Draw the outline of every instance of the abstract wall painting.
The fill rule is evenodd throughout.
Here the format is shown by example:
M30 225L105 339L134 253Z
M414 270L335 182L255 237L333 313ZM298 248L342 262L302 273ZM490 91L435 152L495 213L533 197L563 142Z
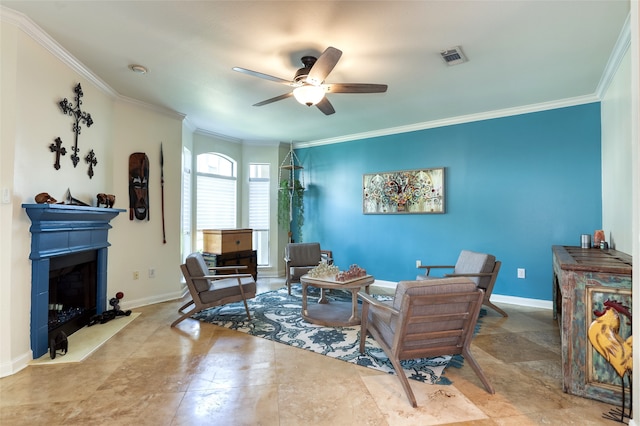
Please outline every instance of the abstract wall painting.
M445 172L444 168L425 169L363 174L363 214L440 214L445 213Z

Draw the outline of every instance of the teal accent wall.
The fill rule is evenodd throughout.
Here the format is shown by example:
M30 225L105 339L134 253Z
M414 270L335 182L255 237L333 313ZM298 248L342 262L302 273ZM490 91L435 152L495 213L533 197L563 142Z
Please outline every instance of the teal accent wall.
M423 264L454 264L461 249L492 253L503 263L493 294L552 301L552 245L579 245L582 232L591 234L602 227L600 103L584 105L335 144L296 149L306 174L305 214L302 241L319 241L324 249L332 249L336 264L343 270L355 262L378 279L391 281L410 280L423 271L414 266L419 258ZM362 209L362 178L365 173L418 169L445 166L445 214L364 215ZM517 279L517 268L526 268L526 279Z

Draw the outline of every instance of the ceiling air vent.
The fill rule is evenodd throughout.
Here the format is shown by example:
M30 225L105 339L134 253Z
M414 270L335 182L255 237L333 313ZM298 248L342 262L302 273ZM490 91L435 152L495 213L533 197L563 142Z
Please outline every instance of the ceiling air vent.
M455 46L446 50L442 50L440 53L445 63L450 66L455 65L462 63L467 62L467 59L459 46Z

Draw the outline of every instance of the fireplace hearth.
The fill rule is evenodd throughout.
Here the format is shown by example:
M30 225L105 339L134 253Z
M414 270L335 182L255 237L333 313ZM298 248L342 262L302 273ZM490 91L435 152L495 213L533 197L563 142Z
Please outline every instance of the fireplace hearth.
M34 360L47 353L49 345L49 336L63 331L68 335L87 324L90 317L107 309L107 250L110 245L107 238L111 220L126 210L120 209L91 207L56 204L22 204L32 222L30 229L32 236L30 258L32 262L31 345Z

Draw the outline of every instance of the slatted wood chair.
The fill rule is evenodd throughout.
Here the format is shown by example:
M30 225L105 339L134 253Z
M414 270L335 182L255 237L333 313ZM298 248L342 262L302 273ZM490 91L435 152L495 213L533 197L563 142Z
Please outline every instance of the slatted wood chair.
M498 312L504 317L509 317L506 312L491 302L490 298L501 266L501 262L496 260L495 256L488 254L475 252L467 250L462 250L457 260L455 265L422 265L418 268L426 269L426 273L417 276L416 280L424 280L438 278L429 275L432 269L440 269L444 268L453 270L452 272L443 274L444 277L468 277L475 282L478 287L484 290L484 295L483 304Z
M320 243L314 242L309 243L289 243L285 248L285 279L288 290L288 294L291 294L291 283L300 283L300 277L306 274L322 262L333 264L332 250L321 250Z
M470 346L482 303L484 293L469 278L457 277L430 280L412 281L402 281L398 283L393 301L382 302L363 292L358 293L359 298L363 301L359 351L363 354L367 332L375 339L390 359L405 392L413 407L417 407L416 399L401 365L401 360L448 355L462 354L489 393L494 394L494 389L470 351Z
M208 268L201 253L193 253L188 255L184 264L180 265L188 289L192 299L177 310L181 316L171 324L171 328L196 313L209 308L243 300L248 319L252 320L246 300L256 296L256 283L251 274L245 273L238 273L247 266L229 266ZM216 275L217 271L224 272L224 275ZM192 305L195 306L188 311L184 310Z

